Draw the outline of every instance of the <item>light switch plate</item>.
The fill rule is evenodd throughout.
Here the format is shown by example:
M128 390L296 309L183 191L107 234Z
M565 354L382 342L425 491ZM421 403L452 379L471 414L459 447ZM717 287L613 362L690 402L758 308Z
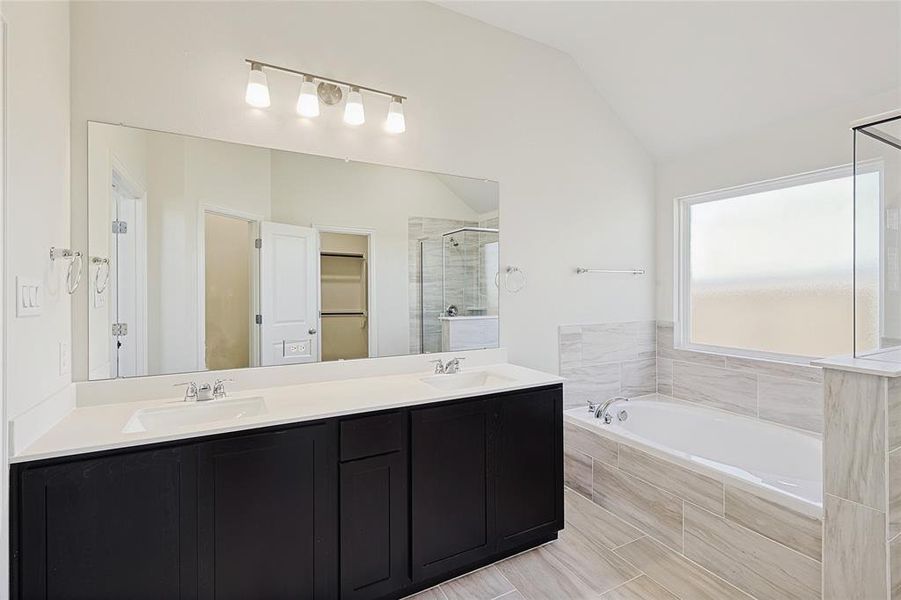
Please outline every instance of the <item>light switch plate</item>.
M43 296L43 285L41 280L16 276L16 317L22 317L37 316L41 314L42 310Z

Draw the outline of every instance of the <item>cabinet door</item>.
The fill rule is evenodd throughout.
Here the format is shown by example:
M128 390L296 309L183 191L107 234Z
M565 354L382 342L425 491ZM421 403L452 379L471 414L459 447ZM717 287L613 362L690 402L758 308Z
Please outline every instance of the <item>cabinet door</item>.
M341 598L345 600L359 600L383 597L409 583L408 568L407 519L407 475L406 454L402 451L340 464L340 564Z
M221 600L255 598L278 599L329 599L337 596L336 564L337 525L336 520L337 489L335 437L332 425L322 424L274 432L266 432L201 444L199 467L199 569L201 598Z
M194 446L129 453L44 467L26 468L16 471L18 488L14 499L18 521L13 524L13 578L12 595L17 598L118 599L196 598L196 456Z
M413 580L420 581L444 574L490 555L494 549L494 476L492 464L492 421L488 400L476 400L411 411L412 560Z
M527 544L535 538L551 535L563 527L562 418L562 394L559 388L524 392L498 397L495 401L498 420L497 461L497 522L498 550L504 550Z

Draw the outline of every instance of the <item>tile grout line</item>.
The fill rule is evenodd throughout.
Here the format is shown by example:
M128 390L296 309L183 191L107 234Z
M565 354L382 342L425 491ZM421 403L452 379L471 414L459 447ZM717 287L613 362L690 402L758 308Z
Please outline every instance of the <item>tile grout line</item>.
M600 595L598 600L602 600L607 594L613 591L621 588L641 577L646 576L644 572L636 568L639 574L631 578L624 582L602 592Z
M785 544L747 527L737 522L712 512L695 504L688 502L693 508L707 513L710 515L742 529L755 536L768 540L781 547L801 557L822 565L822 560L815 559ZM684 520L684 510L683 512L683 522Z
M734 589L752 600L756 599L753 595L743 590L687 556L683 553L677 552L651 536L645 536L650 539L652 544L655 543L672 552L703 572L718 580L728 587ZM647 577L677 597L681 599L682 597L657 579L646 573ZM639 570L637 566L618 553L618 556ZM632 543L639 541L635 539Z

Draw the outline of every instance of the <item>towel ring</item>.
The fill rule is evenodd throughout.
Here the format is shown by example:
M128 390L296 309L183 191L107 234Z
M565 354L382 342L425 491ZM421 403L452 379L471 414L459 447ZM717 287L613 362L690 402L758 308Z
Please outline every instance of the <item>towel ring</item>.
M513 266L507 266L504 275L504 286L507 291L514 294L519 292L527 286L527 279L525 274L519 267ZM517 279L519 282L511 286L511 277L513 277L515 283Z
M80 283L83 271L84 259L81 252L60 248L50 247L50 258L52 262L58 259L68 260L69 264L67 269L66 282L66 287L68 294L72 295L77 289Z
M71 296L77 290L81 280L83 269L83 253L75 251L73 254L68 266L66 279L67 291Z
M100 294L104 293L108 286L110 278L110 271L111 267L109 258L93 257L92 256L91 263L98 266L96 272L95 270L94 285L95 293ZM102 282L100 276L102 272L103 274Z

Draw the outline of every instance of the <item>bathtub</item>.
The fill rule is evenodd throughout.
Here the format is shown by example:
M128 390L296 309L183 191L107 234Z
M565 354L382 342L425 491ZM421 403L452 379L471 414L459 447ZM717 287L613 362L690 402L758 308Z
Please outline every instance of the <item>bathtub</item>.
M575 424L594 429L604 436L646 451L696 471L744 487L752 486L754 491L809 515L822 518L822 441L815 435L750 418L680 402L639 399L628 402L620 402L613 406L614 421L609 425L596 418L584 408L575 408L565 411L566 418ZM624 408L628 414L627 420L621 422L616 416Z

